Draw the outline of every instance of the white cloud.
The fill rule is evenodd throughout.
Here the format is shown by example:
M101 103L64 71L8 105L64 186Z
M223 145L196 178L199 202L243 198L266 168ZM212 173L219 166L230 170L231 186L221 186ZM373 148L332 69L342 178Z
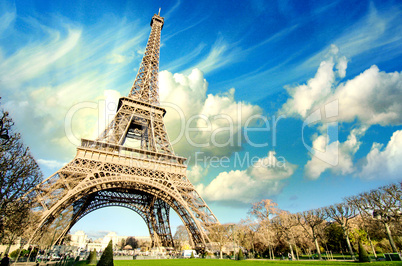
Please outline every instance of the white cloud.
M351 122L356 118L366 125L371 125L378 124L383 126L390 125L398 125L402 124L402 73L398 72L388 73L380 71L377 66L373 66L354 78L346 82L339 85L332 96L334 98L339 99L339 117L340 121Z
M334 120L339 123L352 122L357 119L360 124L357 129L352 131L346 142L342 143L333 139L329 145L325 135L314 136L313 149L319 149L326 145L326 156L338 156L338 164L334 167L314 156L306 163L305 170L306 176L311 179L317 179L324 171L328 169L337 174L349 174L357 171L353 167L353 158L360 145L359 139L370 126L377 124L385 126L402 124L402 72L383 73L374 65L357 76L344 82L338 81L346 75L347 58L338 56L338 50L336 46L332 46L328 59L321 63L314 78L310 79L307 83L294 87L286 87L290 97L283 106L281 111L290 116L300 117L306 119L314 111L323 107L328 103L337 100L339 104L339 114L331 120L324 117L318 123L318 129L323 133L326 123Z
M377 143L373 143L371 150L365 159L365 162L359 175L362 179L378 179L383 180L388 179L400 179L402 171L402 130L398 130L393 133L390 140L384 149L382 144Z
M197 183L204 177L205 177L208 171L208 167L204 169L201 165L197 164L196 164L191 167L191 170L187 170L187 176L189 179L193 184Z
M38 159L37 162L42 168L43 166L56 171L57 170L64 166L66 164L65 162L61 162L54 160L52 160Z
M366 128L361 128L359 129L355 129L350 132L350 134L345 142L341 143L337 140L330 143L326 136L322 135L314 138L313 145L313 149L323 152L325 152L325 157L321 159L311 154L311 158L304 167L305 175L308 179L314 180L318 178L324 172L328 169L335 174L339 174L344 175L353 173L356 169L353 163L353 157L359 148L361 144L361 142L357 140L366 132ZM332 157L337 156L337 164L334 166L327 163ZM328 158L328 160L324 159Z
M333 70L334 64L332 59L327 61L323 61L320 65L314 78L310 79L306 84L301 85L294 88L288 87L286 88L291 97L283 106L282 109L287 115L299 115L304 118L305 118L309 111L322 101L321 100L325 98L330 94L332 85L335 80L335 74Z
M285 184L284 180L288 178L294 173L296 166L286 161L283 157L277 158L274 152L269 152L268 156L258 160L246 170L234 170L227 172L222 172L207 185L201 184L196 187L197 191L206 199L212 201L222 201L234 203L250 203L258 200L264 197L268 197L279 193Z
M188 76L181 74L173 74L167 71L162 71L159 76L160 92L161 104L167 108L167 113L164 120L166 126L171 140L174 144L176 153L189 157L197 150L201 150L207 154L222 156L223 155L228 156L233 152L239 150L241 145L241 139L239 140L241 129L252 115L261 114L262 111L260 107L243 102L237 102L234 98L235 90L231 89L225 93L215 95L211 94L207 94L208 84L200 70L194 69Z

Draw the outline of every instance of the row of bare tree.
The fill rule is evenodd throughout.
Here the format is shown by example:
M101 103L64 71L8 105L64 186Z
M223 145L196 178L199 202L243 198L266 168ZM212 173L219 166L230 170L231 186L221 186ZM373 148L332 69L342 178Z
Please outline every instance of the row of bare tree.
M209 228L209 238L219 249L222 257L222 248L233 241L238 245L253 253L257 252L271 258L278 254L291 253L293 258L298 258L300 254L309 254L316 253L319 259L322 259L322 252L346 252L353 258L359 242L363 243L376 257L376 251L383 252L397 252L402 246L401 202L402 194L402 183L386 186L345 199L344 202L321 208L294 213L279 209L276 203L268 199L253 204L246 219L237 224L228 224L216 225ZM180 241L187 239L183 235L184 227L175 234L176 244L180 245Z
M397 252L402 246L401 202L402 194L402 183L385 186L356 196L346 198L344 202L321 208L297 213L292 213L279 209L276 203L267 199L253 204L249 212L249 217L237 224L228 224L216 225L209 228L209 237L220 251L220 256L222 256L223 247L232 241L252 252L257 252L271 258L286 252L292 253L292 257L297 258L302 253L307 254L316 253L320 260L322 256L322 251L341 252L345 250L353 258L357 245L359 241L371 250L372 254L376 257L376 251L383 252ZM183 242L189 240L185 227L180 227L174 237L176 246L180 246Z

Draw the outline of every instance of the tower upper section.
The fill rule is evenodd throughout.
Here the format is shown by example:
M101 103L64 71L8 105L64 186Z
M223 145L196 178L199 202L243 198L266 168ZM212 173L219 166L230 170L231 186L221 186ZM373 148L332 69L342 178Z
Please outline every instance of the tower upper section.
M158 79L159 65L160 45L161 31L163 27L164 23L164 18L159 15L159 13L153 16L150 24L151 26L151 32L148 41L145 53L142 59L142 61L135 80L130 92L129 97L143 102L155 105L159 105L159 94Z

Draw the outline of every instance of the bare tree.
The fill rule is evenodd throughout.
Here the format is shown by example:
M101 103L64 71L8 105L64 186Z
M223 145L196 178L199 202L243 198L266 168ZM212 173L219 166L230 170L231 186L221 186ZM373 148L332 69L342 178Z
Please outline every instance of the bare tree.
M331 205L331 206L323 208L323 209L328 217L329 217L335 221L340 225L342 229L348 246L349 252L351 254L353 261L355 258L349 237L349 229L350 231L349 221L356 216L356 209L348 204L346 203L341 203L339 204Z
M278 215L271 220L271 223L273 227L277 234L282 236L289 246L290 252L292 256L292 258L295 258L293 249L292 244L296 247L296 254L298 255L297 251L297 247L292 229L296 226L299 225L298 220L296 215L292 214L287 211L280 211Z
M249 218L245 219L247 220L241 220L238 226L240 232L239 233L239 237L241 240L241 244L249 250L253 250L253 254L255 251L255 245L254 245L258 228L258 223Z
M358 211L362 222L361 226L362 226L367 235L367 239L369 242L372 249L373 254L377 259L377 257L374 246L371 240L370 234L369 234L367 226L371 217L372 220L372 215L366 211L366 206L364 205L364 201L362 201L360 196L353 196L345 199L348 203L350 206L354 206Z
M397 249L391 233L390 227L390 223L394 220L398 220L400 215L400 209L399 205L400 201L399 201L393 197L382 188L374 190L367 193L360 194L360 198L363 202L364 210L367 212L372 212L373 217L378 220L383 224L390 244L393 252L397 252Z
M321 209L315 209L317 210L313 210L305 211L301 213L297 213L296 215L298 222L303 228L311 238L315 244L315 245L319 259L322 260L322 257L318 242L318 233L319 227L325 220L326 216L325 212Z
M251 210L249 211L249 215L255 217L260 221L267 221L275 215L277 215L280 211L276 203L269 199L264 199L259 202L253 203L252 206Z
M270 232L270 219L279 214L281 210L277 207L277 203L276 203L269 199L264 199L259 202L253 203L251 208L249 212L249 215L256 218L259 224L259 227L258 231L260 236L264 241L269 250L270 258L272 259L274 258L273 254L272 241L273 232Z
M234 225L230 224L218 224L208 227L208 234L211 241L217 243L219 247L220 256L221 260L223 258L222 249L225 244L229 241L230 237L229 228Z
M395 208L392 208L391 210L394 217L394 218L399 219L401 215L402 207L402 182L397 184L392 184L381 188L384 192L388 194L391 198L395 200Z
M14 123L7 112L1 111L0 118L0 136L3 141L0 145L0 241L5 237L12 239L14 238L6 235L9 234L20 237L24 230L18 230L12 225L16 225L27 217L28 212L22 211L15 207L17 205L27 210L26 204L30 205L32 201L28 194L22 201L21 197L37 185L42 180L42 174L38 165L30 153L28 148L24 146L20 135L13 130Z
M186 243L188 244L190 241L189 235L187 230L185 226L183 225L179 225L176 229L176 231L173 237L173 240L176 248L180 251L181 251L183 245Z
M4 237L2 242L8 245L7 249L5 253L8 253L10 246L15 243L17 238L23 235L25 229L27 228L30 221L30 205L23 201L17 200L16 202L8 204L7 207L6 212L4 216L3 223L5 230Z

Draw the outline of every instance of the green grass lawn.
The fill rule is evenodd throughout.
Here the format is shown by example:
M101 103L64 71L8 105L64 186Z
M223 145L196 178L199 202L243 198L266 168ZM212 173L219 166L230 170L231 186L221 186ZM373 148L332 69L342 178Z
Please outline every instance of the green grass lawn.
M132 266L136 265L143 266L149 265L156 266L172 266L181 265L185 266L190 265L220 265L224 266L228 265L237 266L239 265L244 266L248 265L252 266L265 265L317 265L360 265L354 262L334 261L293 261L280 261L258 260L247 260L239 261L231 260L223 259L225 260L213 259L161 259L159 260L115 260L114 263L115 266ZM383 262L374 262L369 265L379 266L392 265L402 265L402 262L389 262L385 261Z

